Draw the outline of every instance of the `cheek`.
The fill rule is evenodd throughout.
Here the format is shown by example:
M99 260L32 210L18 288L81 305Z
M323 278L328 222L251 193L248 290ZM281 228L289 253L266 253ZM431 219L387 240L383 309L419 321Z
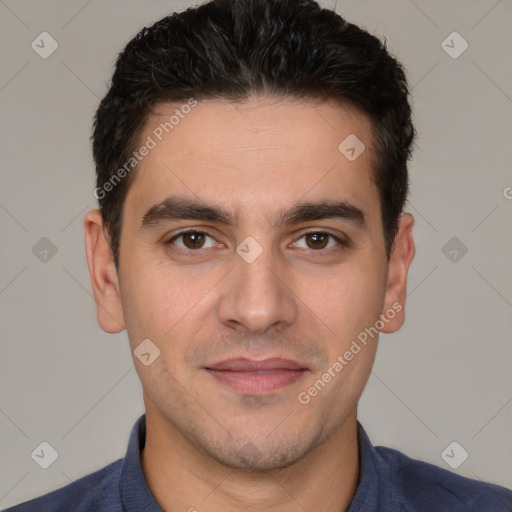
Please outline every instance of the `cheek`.
M150 338L162 348L169 344L169 340L173 340L173 345L177 349L176 340L183 339L188 326L196 324L207 302L207 296L215 281L212 277L199 277L195 278L181 270L157 263L150 266L138 265L136 272L122 280L123 284L121 288L123 309L128 333L131 341L135 343L140 338Z
M325 402L319 401L328 407L332 400L344 404L343 410L349 410L356 404L370 374L377 347L378 334L375 330L375 323L379 318L383 305L385 280L374 266L353 266L336 279L331 279L329 289L323 294L319 293L315 295L317 302L316 310L320 312L321 317L331 330L323 341L328 352L329 366L324 371L330 371L335 377L324 374L321 378L332 379L332 383L326 393L322 392Z
M307 298L307 304L329 328L328 335L333 337L336 341L336 346L341 347L367 327L374 324L378 318L383 306L385 282L380 272L376 272L375 265L369 265L342 269L328 278L320 286L317 280L316 286L310 286L303 292Z

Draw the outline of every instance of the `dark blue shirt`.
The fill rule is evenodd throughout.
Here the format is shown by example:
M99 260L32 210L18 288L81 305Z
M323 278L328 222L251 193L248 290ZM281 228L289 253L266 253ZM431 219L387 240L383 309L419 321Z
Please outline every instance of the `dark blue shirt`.
M360 458L360 482L347 512L512 512L512 491L499 486L463 477L434 465L412 459L393 449L373 446L362 427L358 422L358 438ZM125 458L119 460L64 487L9 509L5 512L162 512L147 486L141 467L140 454L144 446L146 432L145 415L141 415L132 430Z

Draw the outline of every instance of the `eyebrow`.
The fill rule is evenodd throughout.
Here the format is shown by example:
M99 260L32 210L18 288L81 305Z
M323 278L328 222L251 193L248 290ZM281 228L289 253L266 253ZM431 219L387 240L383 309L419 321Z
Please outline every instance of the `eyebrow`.
M239 218L237 214L233 214L221 207L216 205L180 197L169 197L149 208L142 218L140 229L148 228L159 224L176 220L193 220L217 223L229 226L237 225ZM272 228L281 225L291 225L309 221L315 221L325 219L338 219L350 222L359 228L364 228L366 224L366 218L364 212L354 205L344 200L331 201L325 200L317 202L304 202L295 205L288 210L280 212L275 222L271 220Z

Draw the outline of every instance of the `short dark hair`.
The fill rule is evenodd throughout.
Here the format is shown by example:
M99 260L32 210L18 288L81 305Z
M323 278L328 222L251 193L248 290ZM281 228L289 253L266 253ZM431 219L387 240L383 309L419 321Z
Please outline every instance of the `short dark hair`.
M386 43L357 26L346 21L334 11L322 8L314 0L212 0L199 6L172 14L141 30L118 56L111 86L96 112L92 140L97 177L95 194L107 229L116 267L119 263L119 251L123 206L134 172L112 184L113 176L131 157L147 119L157 104L206 99L225 99L229 101L242 101L254 93L286 98L332 100L347 102L362 110L372 121L374 162L372 175L379 192L387 257L391 251L408 192L407 162L410 157L415 131L411 121L408 86L403 67L386 49Z

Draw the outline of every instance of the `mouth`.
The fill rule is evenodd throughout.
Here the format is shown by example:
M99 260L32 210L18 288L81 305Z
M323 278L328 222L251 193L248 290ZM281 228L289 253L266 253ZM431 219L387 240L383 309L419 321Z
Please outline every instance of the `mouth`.
M235 358L226 360L204 368L210 375L218 381L238 391L246 394L261 395L267 394L290 385L297 381L310 371L309 369L296 362L290 360L278 358L274 358L258 361L242 358Z

